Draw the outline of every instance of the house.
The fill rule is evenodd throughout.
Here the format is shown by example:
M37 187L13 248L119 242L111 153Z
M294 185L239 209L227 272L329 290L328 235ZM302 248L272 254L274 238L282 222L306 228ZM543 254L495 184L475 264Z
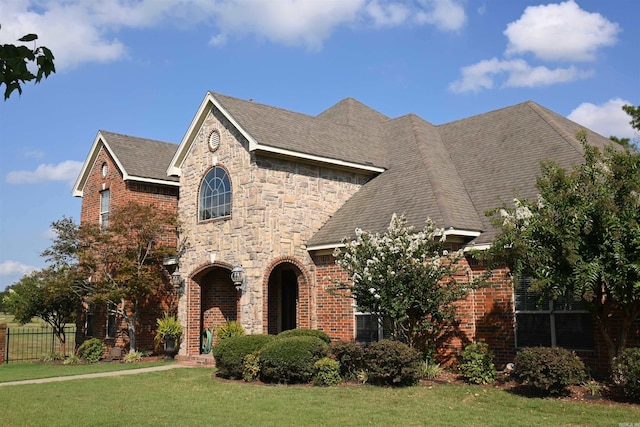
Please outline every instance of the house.
M183 280L179 302L179 317L185 327L180 358L200 360L202 334L225 321L239 320L249 333L274 333L293 328L320 328L336 339L376 339L385 332L371 314L355 312L353 301L327 291L334 279L347 277L335 264L332 253L357 227L374 232L385 232L393 213L404 213L410 225L422 229L428 216L446 230L448 244L456 248L487 248L495 232L483 212L515 197L534 197L540 161L552 159L566 167L582 161L582 148L575 135L581 126L531 101L437 126L413 114L392 119L349 97L314 117L208 91L179 146L104 132L99 132L73 193L83 198L82 221L98 220L105 210L98 207L107 189L112 204L127 197L155 197L154 202L176 204L188 247L179 260L178 272ZM597 361L603 351L589 318L577 305L557 316L552 307L541 310L528 302L526 292L515 295L506 269L494 272L490 286L473 292L460 305L460 320L450 346L482 339L491 345L500 364L512 360L516 348L525 345L566 345ZM587 130L589 143L603 147L610 140ZM473 274L482 274L483 268L467 258L464 266Z
M97 223L108 226L110 212L132 200L156 206L161 209L173 212L177 209L179 190L179 178L166 175L166 166L173 156L177 146L169 143L127 136L99 130L73 189L73 195L82 198L80 221L84 223ZM127 333L126 326L122 319L118 318L114 309L107 306L87 306L77 321L77 344L94 337L103 339L107 347L124 347L127 342ZM140 349L153 349L153 341L156 321L168 307L170 303L153 297L141 311L142 315L139 321L137 342ZM168 244L175 244L175 236L167 236Z

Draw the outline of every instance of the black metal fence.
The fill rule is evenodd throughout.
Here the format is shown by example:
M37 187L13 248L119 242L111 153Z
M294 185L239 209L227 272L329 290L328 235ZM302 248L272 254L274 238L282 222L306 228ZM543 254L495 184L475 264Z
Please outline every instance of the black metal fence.
M47 358L52 359L73 355L75 350L76 326L68 326L64 328L66 338L64 353L61 347L58 337L53 332L52 328L8 328L6 335L6 346L5 363L23 361L31 361L45 359Z

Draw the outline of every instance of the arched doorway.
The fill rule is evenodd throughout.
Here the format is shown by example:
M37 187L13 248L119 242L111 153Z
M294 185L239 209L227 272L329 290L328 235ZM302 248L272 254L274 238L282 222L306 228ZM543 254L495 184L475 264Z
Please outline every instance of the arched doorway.
M277 334L283 331L299 327L298 311L299 299L299 285L298 280L302 273L298 267L293 264L288 262L284 262L275 267L270 274L268 282L268 311L267 315L268 323L267 329L269 334Z
M213 333L218 326L225 322L238 320L239 316L239 294L230 278L230 270L220 267L214 267L201 273L197 279L201 290L200 329L201 333L200 350L201 353L210 351L210 348L206 349L207 337L212 338Z

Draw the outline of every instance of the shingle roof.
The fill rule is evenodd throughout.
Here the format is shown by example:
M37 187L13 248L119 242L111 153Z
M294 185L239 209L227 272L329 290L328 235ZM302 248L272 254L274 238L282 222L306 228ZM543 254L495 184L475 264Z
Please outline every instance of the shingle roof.
M350 114L332 114L332 109L327 110L324 116L315 117L282 109L250 101L243 100L216 93L210 93L238 123L246 131L261 145L297 152L366 165L385 167L386 159L384 148L380 143L380 129L376 126L354 126L352 122L362 122L373 116L385 117L355 100L344 102L350 110ZM345 105L337 104L335 113L344 110ZM343 120L332 120L335 116L341 116ZM345 121L345 117L351 117Z
M100 133L115 155L125 170L126 174L132 177L166 181L178 182L180 178L172 176L167 176L166 172L167 166L173 157L179 145L160 141L129 136L105 131L101 130Z

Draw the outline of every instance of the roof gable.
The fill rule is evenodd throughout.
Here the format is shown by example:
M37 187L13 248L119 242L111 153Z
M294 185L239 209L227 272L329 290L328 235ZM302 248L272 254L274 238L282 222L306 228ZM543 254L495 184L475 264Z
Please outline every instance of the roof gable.
M128 180L174 186L179 186L178 178L166 175L166 166L174 154L178 146L171 143L119 134L100 130L97 135L87 158L84 163L73 189L73 195L77 197L83 197L83 190L93 166L101 149L104 148L114 160L123 177L124 182Z

